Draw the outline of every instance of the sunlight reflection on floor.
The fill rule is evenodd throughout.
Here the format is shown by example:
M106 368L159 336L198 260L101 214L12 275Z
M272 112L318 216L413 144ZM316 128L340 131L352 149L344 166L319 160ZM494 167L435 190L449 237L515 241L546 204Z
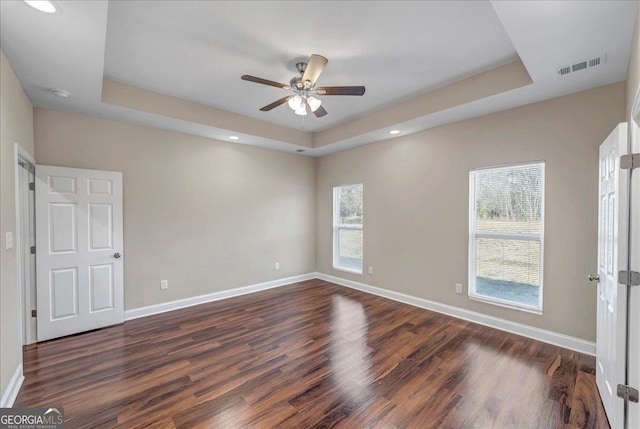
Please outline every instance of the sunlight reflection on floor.
M539 367L513 356L506 355L485 345L474 343L468 343L464 349L464 359L470 363L464 366L467 370L465 377L464 394L459 405L464 408L463 415L467 415L467 423L472 422L479 427L490 426L499 422L498 427L540 427L545 426L549 416L540 414L529 416L527 420L522 421L523 414L514 415L513 410L525 404L532 409L544 409L540 403L550 400L545 395L545 374ZM512 378L515 373L520 378Z
M367 347L368 322L362 305L356 301L337 295L333 295L332 300L331 341L330 356L333 380L344 396L355 404L361 404L367 401L371 395L369 388L371 363Z

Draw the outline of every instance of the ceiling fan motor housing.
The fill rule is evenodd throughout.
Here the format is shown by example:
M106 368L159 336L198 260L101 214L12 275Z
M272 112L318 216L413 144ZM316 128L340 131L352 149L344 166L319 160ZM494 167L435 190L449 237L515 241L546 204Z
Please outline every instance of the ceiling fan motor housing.
M303 85L301 77L295 77L290 80L290 85L292 89L297 90L303 89L304 85Z
M313 85L309 80L305 81L302 81L302 78L307 68L307 63L303 62L296 63L296 69L300 72L300 76L292 78L290 82L291 87L295 90L307 90L311 89Z
M309 90L313 87L310 81L308 80L307 80L303 82L301 77L295 77L290 80L290 85L292 89L296 92L304 90Z

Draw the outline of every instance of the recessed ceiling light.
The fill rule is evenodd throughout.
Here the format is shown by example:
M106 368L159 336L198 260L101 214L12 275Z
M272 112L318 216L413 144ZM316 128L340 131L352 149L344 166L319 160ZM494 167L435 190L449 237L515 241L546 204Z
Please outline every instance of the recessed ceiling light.
M395 129L390 131L389 130L389 134L394 135L396 135L400 133L400 130Z
M57 12L57 7L53 2L46 0L24 0L26 4L27 4L37 10L49 14L53 14Z
M239 137L234 135L228 137L230 138L228 139L233 140L239 140Z
M54 96L65 99L69 97L70 95L71 94L67 91L59 89L51 89L50 91Z

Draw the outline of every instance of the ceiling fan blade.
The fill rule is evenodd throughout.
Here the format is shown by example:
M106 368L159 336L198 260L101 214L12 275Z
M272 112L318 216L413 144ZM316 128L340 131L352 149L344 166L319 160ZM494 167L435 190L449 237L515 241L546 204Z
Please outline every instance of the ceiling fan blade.
M320 95L347 95L362 96L365 92L365 86L336 86L332 87L320 87L315 90Z
M243 80L257 83L276 87L285 89L289 89L292 88L288 85L269 80L256 77L249 75L244 75L240 78Z
M321 106L313 112L315 116L319 118L324 116L327 115L328 112Z
M311 82L311 86L315 85L318 78L322 72L328 61L328 59L320 55L312 54L302 77L302 82L309 81Z
M260 111L269 111L285 103L290 99L294 97L294 95L289 95L291 96L286 96L268 105L261 108Z

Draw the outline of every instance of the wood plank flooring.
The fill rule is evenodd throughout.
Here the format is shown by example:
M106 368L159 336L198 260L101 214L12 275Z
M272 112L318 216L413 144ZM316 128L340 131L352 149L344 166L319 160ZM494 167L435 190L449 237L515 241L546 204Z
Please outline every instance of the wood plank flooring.
M131 321L121 325L25 347L25 380L15 406L43 407L64 406L66 428L331 428L609 428L595 384L595 358L318 280L310 281Z

